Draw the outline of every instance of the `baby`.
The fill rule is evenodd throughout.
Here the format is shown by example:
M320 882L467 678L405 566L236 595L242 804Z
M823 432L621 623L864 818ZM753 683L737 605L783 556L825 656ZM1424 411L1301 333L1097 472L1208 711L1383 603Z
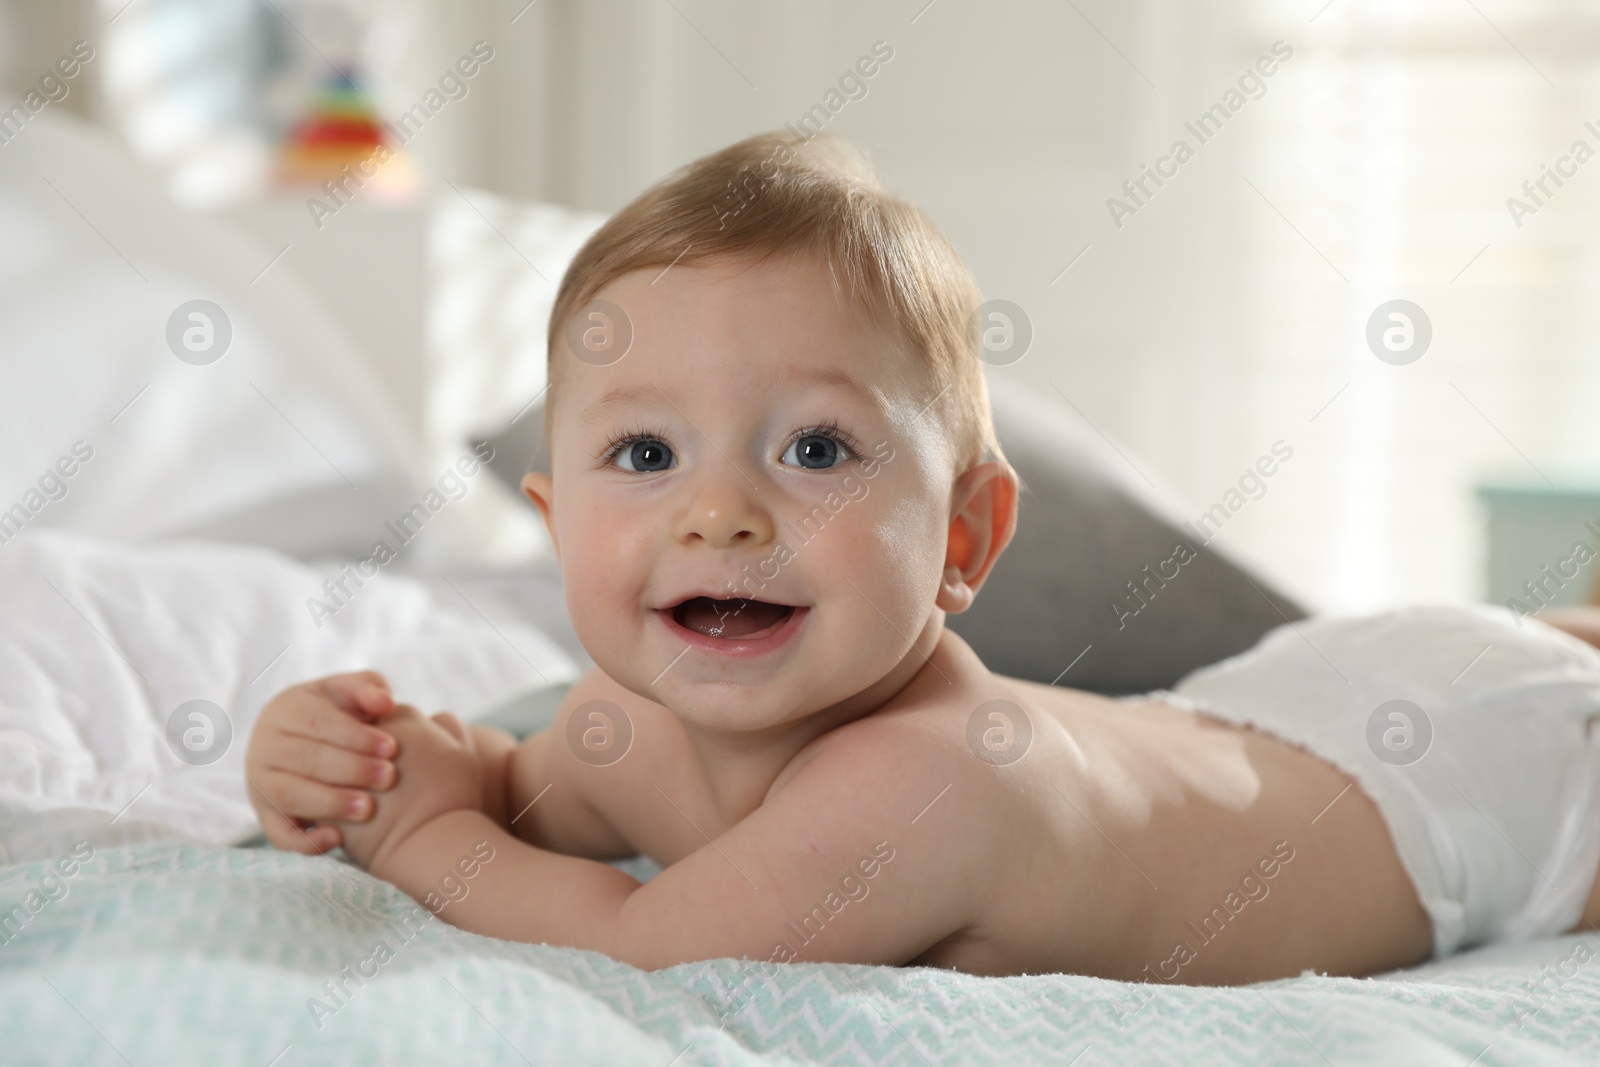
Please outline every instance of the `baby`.
M856 155L835 139L762 135L695 162L621 209L581 249L559 288L549 333L548 468L523 479L558 552L571 620L598 667L571 688L552 727L525 740L395 704L383 677L368 672L325 679L281 692L262 712L247 757L250 792L272 844L308 853L336 847L463 929L496 937L593 949L648 970L715 957L942 966L990 976L1055 971L1169 983L1244 983L1316 971L1359 976L1491 940L1558 934L1600 920L1600 652L1551 626L1483 608L1421 609L1282 627L1247 654L1189 676L1174 692L1121 700L995 676L943 622L972 603L1014 531L1019 485L993 437L973 315L981 297L960 258L920 211L884 192ZM665 869L644 884L606 861L641 854ZM436 888L452 871L472 874L471 893L446 906Z

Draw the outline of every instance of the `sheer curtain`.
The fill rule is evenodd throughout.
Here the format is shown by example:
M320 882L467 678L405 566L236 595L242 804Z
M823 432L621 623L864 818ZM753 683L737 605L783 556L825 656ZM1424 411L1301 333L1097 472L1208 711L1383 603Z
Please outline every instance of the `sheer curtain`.
M1035 320L1035 351L999 374L1018 377L1118 441L1141 472L1199 517L1281 440L1294 455L1223 528L1214 544L1257 563L1313 605L1332 610L1481 595L1484 544L1476 487L1485 478L1569 486L1600 479L1600 362L1593 358L1595 256L1588 250L1600 159L1586 165L1518 227L1504 203L1582 137L1599 151L1600 82L1588 57L1600 41L1600 4L1592 0L1306 0L1300 3L1077 0L1070 8L1051 3L753 6L722 0L679 0L675 9L641 0L543 1L510 25L522 2L474 5L509 56L495 76L520 79L482 112L482 183L609 211L673 165L806 110L856 54L881 37L897 50L867 99L842 112L832 127L871 150L890 184L930 211L972 264L988 294L1018 301ZM1430 348L1409 366L1380 362L1364 340L1373 309L1396 298L1420 305L1433 326ZM1278 40L1294 52L1221 131L1202 146L1184 127L1221 100ZM1108 217L1107 199L1184 137L1196 155L1120 229Z
M1295 449L1264 497L1239 512L1218 538L1326 610L1358 610L1403 602L1477 597L1483 586L1483 523L1474 489L1484 481L1575 488L1600 485L1600 359L1596 358L1594 211L1600 191L1600 161L1566 160L1561 187L1547 177L1534 214L1509 211L1508 197L1534 204L1522 186L1571 155L1579 139L1600 154L1600 80L1588 56L1600 31L1600 7L1593 3L1399 3L1376 0L1320 0L1295 21L1271 4L1241 36L1250 50L1284 37L1296 53L1272 80L1267 97L1240 113L1244 147L1222 161L1209 201L1189 206L1220 217L1197 250L1212 259L1184 268L1223 276L1208 311L1178 328L1145 330L1143 363L1167 376L1162 401L1124 420L1125 431L1198 511L1228 484L1228 473L1280 438ZM1394 366L1377 358L1366 340L1367 321L1378 306L1395 298L1415 302L1432 322L1432 343L1416 362Z

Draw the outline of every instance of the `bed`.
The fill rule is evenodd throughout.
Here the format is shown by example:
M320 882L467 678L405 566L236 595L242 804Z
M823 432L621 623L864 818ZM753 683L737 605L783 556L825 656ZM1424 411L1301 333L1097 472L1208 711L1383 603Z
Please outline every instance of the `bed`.
M68 893L32 917L24 934L0 948L0 1025L7 1063L354 1063L771 1064L1404 1064L1427 1065L1592 1064L1600 1060L1600 989L1594 939L1568 938L1466 954L1443 963L1368 980L1308 976L1244 988L1154 987L1059 975L985 979L938 970L807 964L787 966L769 982L755 963L721 960L645 973L593 953L488 940L438 923L407 925L416 905L400 892L332 859L193 845L143 845L101 850L68 881ZM9 869L0 881L0 901L41 878L41 863Z
M371 385L382 369L286 270L251 279L272 253L172 208L93 132L64 120L31 124L1 172L0 316L9 333L0 361L0 512L19 502L23 517L0 527L0 931L0 1059L8 1063L731 1063L1600 1063L1600 938L1572 937L1498 948L1367 981L1307 976L1241 989L1160 988L1054 974L988 979L928 969L791 964L769 980L750 961L716 960L648 974L588 952L493 941L432 921L401 893L333 857L286 855L261 846L242 785L243 742L262 704L282 686L334 671L375 666L414 704L530 727L587 662L565 619L557 573L511 485L531 454L539 410L522 399L451 415L444 438L407 424ZM1180 515L1091 430L995 382L1000 438L1029 486L1017 547L961 630L1001 670L1116 693L1168 685L1186 670L1238 650L1302 608L1261 575L1211 549L1136 627L1123 628L1105 602L1182 533ZM495 248L502 230L518 237L495 269L556 274L592 221L551 209L489 204L492 218L440 208L437 248ZM330 584L472 448L464 429L475 416L495 452L392 566L336 598ZM226 308L234 331L227 357L205 366L174 360L164 329L174 308L199 297ZM454 308L499 307L484 293L520 291L530 280L487 276L478 258L477 295L453 293ZM443 350L435 363L501 401L492 353L464 370ZM198 748L189 745L193 707L209 708ZM538 337L544 313L536 301L518 311Z

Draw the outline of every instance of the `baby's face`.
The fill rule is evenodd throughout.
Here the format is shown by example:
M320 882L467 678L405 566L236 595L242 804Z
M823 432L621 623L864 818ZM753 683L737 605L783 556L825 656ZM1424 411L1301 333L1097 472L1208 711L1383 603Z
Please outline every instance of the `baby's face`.
M807 257L783 256L759 265L725 262L640 272L622 277L597 294L624 309L635 331L630 350L618 362L599 367L565 354L552 423L548 518L559 550L569 609L580 639L601 669L624 686L711 730L744 731L776 725L834 706L877 683L902 663L925 628L943 623L935 603L945 562L954 470L925 369L834 293L822 266Z

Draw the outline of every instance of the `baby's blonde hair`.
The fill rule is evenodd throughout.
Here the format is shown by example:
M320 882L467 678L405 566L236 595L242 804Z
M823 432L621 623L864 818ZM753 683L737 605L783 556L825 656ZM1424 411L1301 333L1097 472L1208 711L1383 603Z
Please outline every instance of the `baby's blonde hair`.
M814 253L828 266L836 291L841 286L924 360L929 376L928 410L939 413L953 447L957 472L965 472L989 454L999 456L972 318L982 298L974 278L949 242L921 210L884 190L868 162L846 142L826 132L808 138L784 131L758 134L691 163L658 182L612 216L587 240L565 272L554 303L547 338L551 409L559 379L557 353L567 321L609 283L632 271L725 258L762 259L791 250Z

